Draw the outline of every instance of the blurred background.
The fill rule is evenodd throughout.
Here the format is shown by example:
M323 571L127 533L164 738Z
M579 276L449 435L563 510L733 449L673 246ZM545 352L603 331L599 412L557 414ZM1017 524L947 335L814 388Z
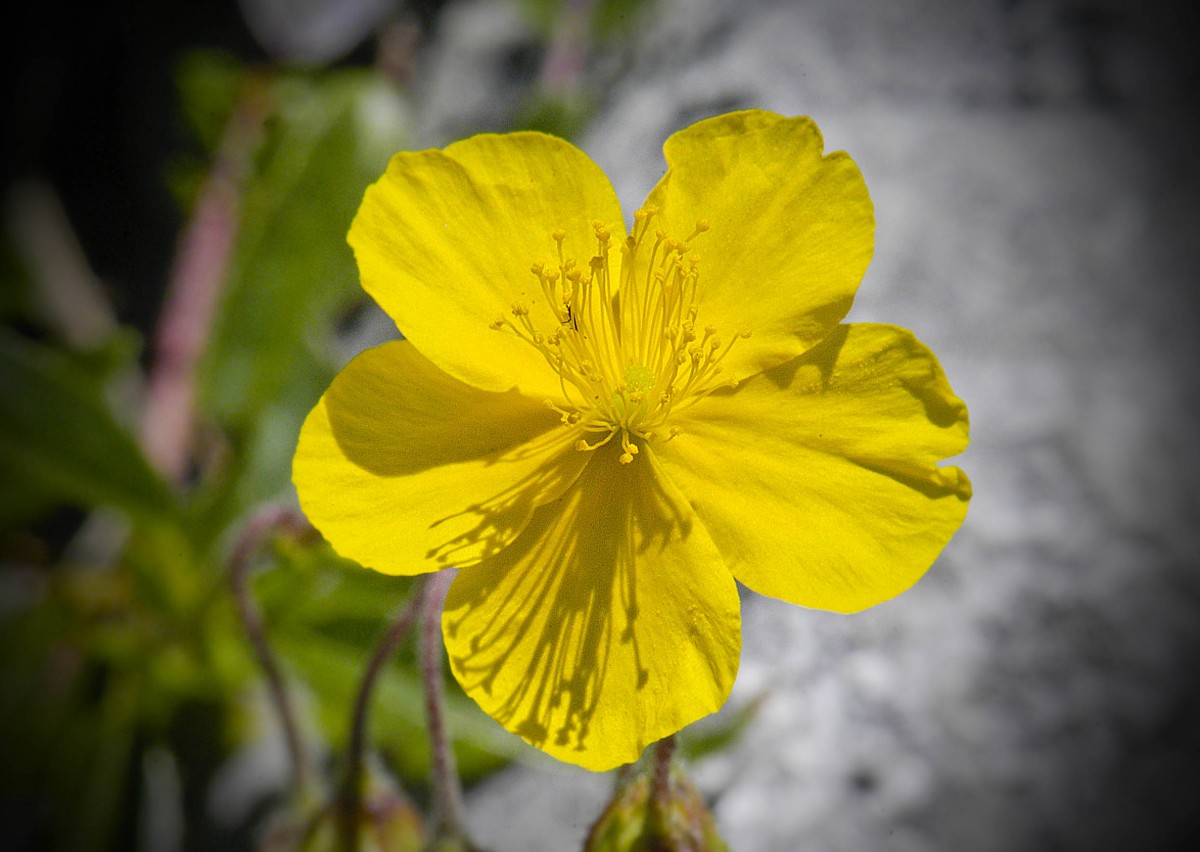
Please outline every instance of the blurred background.
M345 748L353 692L380 631L409 595L409 584L342 563L322 544L283 534L246 539L247 524L263 506L295 505L288 479L298 426L340 365L397 331L361 293L344 236L362 193L396 150L440 146L478 131L539 128L573 139L608 172L629 215L662 173L661 141L701 117L750 106L815 117L830 149L846 149L860 165L878 210L877 252L849 319L909 326L933 349L972 413L973 445L959 461L976 484L971 514L936 566L910 593L856 617L833 616L745 594L743 667L728 708L684 741L693 776L734 850L862 852L1184 849L1200 838L1200 458L1195 436L1198 397L1197 64L1192 10L1179 2L1102 0L243 0L208 4L32 4L7 29L0 288L0 842L11 849L249 850L290 805L285 740L226 578L239 544L255 543L251 588L316 765L334 767ZM575 849L611 793L612 779L542 759L452 691L449 710L475 840L495 851ZM377 687L371 733L378 783L427 806L428 756L413 652L402 648Z

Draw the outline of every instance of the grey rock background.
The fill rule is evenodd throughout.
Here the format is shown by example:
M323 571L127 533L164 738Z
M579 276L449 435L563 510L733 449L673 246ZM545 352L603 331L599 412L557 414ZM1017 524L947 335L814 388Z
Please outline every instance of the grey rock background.
M618 54L600 58L591 72L603 101L581 144L606 169L631 212L662 172L661 141L696 118L746 106L814 116L826 134L827 149L846 148L861 166L878 209L877 252L850 318L910 326L934 350L972 414L973 446L959 461L976 485L968 521L927 577L913 590L860 616L843 617L745 596L744 653L732 706L768 694L756 721L739 745L693 768L729 843L741 852L874 852L1183 849L1200 836L1200 530L1197 443L1197 175L1191 102L1198 79L1177 7L1161 4L1012 0L812 0L665 0ZM518 85L509 66L527 31L518 11L502 1L451 6L425 68L421 121L433 143L502 121ZM609 779L533 760L470 791L468 806L478 837L497 852L575 849L608 794Z

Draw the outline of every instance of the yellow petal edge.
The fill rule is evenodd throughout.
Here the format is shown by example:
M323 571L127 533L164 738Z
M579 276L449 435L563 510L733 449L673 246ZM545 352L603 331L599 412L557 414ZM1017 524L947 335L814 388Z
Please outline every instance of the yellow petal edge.
M804 356L756 377L732 393L711 396L691 411L681 438L665 446L660 454L665 472L686 495L738 579L757 592L804 606L853 613L894 597L920 579L964 519L972 489L963 471L937 462L964 450L968 442L967 408L952 391L933 354L907 330L882 324L845 325Z
M368 189L348 236L358 264L363 287L393 319L406 338L443 371L480 389L502 391L517 387L535 398L558 395L558 378L534 349L489 326L522 303L535 319L552 326L558 322L553 306L546 305L531 267L535 263L557 264L557 246L551 234L562 229L566 251L583 257L593 249L592 220L601 220L618 233L625 231L621 210L608 178L586 155L565 141L538 132L503 135L484 134L461 141L442 151L400 152L393 157L384 176Z
M684 501L646 457L633 466L616 463L617 447L598 450L587 470L559 501L540 508L521 537L498 555L458 574L450 589L442 624L453 672L467 693L506 728L554 757L600 772L636 760L646 746L721 708L735 680L740 650L739 600L735 584L713 544Z
M824 140L815 123L807 117L791 118L752 109L703 120L671 136L663 146L668 169L646 202L657 209L666 230L684 235L703 219L709 229L690 244L700 257L699 322L715 324L725 336L750 331L753 335L735 346L722 366L732 378L746 377L797 356L830 334L848 311L874 251L874 208L858 166L844 151L823 154Z
M443 374L404 340L364 351L341 371L303 424L292 475L306 516L340 554L387 574L410 575L472 563L505 547L524 527L537 506L562 492L578 475L586 460L571 448L570 437L546 407L513 391L502 393L481 391Z

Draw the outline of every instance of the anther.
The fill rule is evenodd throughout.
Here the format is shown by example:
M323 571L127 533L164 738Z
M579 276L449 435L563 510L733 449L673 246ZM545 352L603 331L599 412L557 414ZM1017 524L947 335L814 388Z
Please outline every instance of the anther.
M609 442L622 444L615 454L623 465L635 462L641 441L661 442L675 438L682 430L669 425L677 405L681 409L718 389L738 385L720 374L720 364L735 340L750 336L747 330L717 336L717 327L697 323L700 255L691 251L690 242L710 228L707 219L697 219L695 231L682 240L663 230L655 230L656 242L644 247L649 260L634 278L631 259L650 238L650 221L659 211L649 204L634 213L635 228L613 232L599 219L591 223L599 245L578 259L565 256L566 228L555 229L551 236L557 244L557 260L530 265L548 307L544 310L524 296L512 304L512 317L505 315L491 323L493 329L507 329L536 348L559 376L564 396L557 403L545 402L574 433L573 447L580 451L593 451ZM616 279L609 267L614 240L618 241L627 267L621 271L621 299L615 296Z

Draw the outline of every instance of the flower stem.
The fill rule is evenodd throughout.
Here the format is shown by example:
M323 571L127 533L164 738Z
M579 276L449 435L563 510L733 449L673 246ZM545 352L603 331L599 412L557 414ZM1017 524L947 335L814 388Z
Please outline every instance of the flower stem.
M671 794L671 768L676 746L676 740L673 734L657 742L654 750L650 785L650 817L652 824L664 832L669 824L669 813Z
M586 57L592 18L595 12L596 0L567 0L556 21L550 44L539 72L539 83L544 93L553 95L576 94L578 89Z
M426 588L421 613L420 663L426 698L427 721L431 752L435 826L435 836L451 836L467 841L461 791L453 753L446 729L442 669L442 640L440 618L449 586L453 578L450 571L441 571L431 577Z
M370 700L375 684L385 665L400 643L410 632L423 606L427 582L425 578L420 578L415 585L410 598L378 642L365 670L355 699L345 773L339 799L344 843L347 849L357 849L357 816L361 806L363 769L365 760L367 729Z
M290 510L282 507L267 507L257 512L243 528L235 544L228 563L228 577L238 616L249 639L258 663L266 678L270 696L282 725L293 768L296 789L305 789L316 782L311 760L301 738L294 708L280 669L267 638L261 615L248 586L247 575L252 559L269 535L280 530L301 534L311 529L304 520Z
M261 80L251 79L227 126L212 167L181 238L170 275L164 307L153 338L154 359L150 370L140 424L140 437L149 459L171 482L180 483L184 479L193 438L196 368L205 347L235 244L240 216L241 194L270 111L270 100L266 85Z

